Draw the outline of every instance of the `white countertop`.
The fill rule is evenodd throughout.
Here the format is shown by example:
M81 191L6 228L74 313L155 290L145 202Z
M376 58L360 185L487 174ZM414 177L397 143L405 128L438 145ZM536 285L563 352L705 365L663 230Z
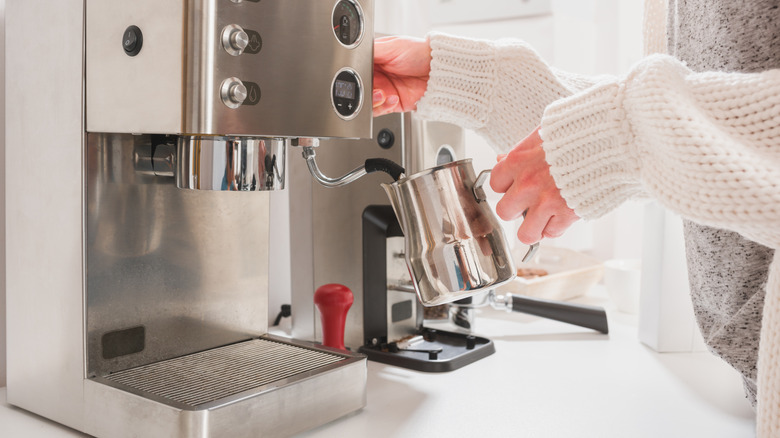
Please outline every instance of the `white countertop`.
M709 353L656 353L637 341L635 316L610 311L610 335L603 335L581 328L520 314L511 314L484 308L479 310L476 323L477 334L493 339L496 349L495 354L453 372L435 374L418 372L368 361L368 403L362 410L303 434L307 437L495 437L589 437L608 438L677 437L738 438L755 436L754 414L744 396L738 374ZM79 433L5 403L5 387L0 390L0 436L34 438L85 436Z

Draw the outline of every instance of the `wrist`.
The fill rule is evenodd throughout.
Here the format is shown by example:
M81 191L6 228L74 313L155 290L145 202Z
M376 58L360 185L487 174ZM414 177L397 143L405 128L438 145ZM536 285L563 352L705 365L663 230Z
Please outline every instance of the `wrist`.
M544 112L540 134L544 142L545 157L550 167L550 172L563 197L578 216L588 219L597 218L612 210L629 198L641 193L639 157L633 146L633 135L622 106L623 88L619 83L611 82L596 86L570 97L554 102Z

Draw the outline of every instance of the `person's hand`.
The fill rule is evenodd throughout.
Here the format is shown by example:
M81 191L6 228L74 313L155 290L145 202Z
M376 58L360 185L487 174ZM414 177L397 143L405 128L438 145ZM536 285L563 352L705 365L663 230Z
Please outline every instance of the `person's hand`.
M428 41L424 39L407 37L383 37L374 41L373 115L377 116L393 112L401 112L415 110L417 103L426 91L430 71L431 51Z
M518 239L523 243L529 245L539 241L544 237L558 237L579 218L567 205L551 176L537 128L534 132L524 139L496 164L491 173L490 186L496 193L505 193L496 206L496 212L503 220L513 220L521 217L525 211L526 216L517 233Z

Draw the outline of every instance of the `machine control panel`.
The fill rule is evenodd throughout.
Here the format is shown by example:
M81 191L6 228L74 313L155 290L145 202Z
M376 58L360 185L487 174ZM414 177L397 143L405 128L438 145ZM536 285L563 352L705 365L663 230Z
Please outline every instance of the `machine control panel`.
M234 56L238 56L246 49L249 44L249 36L242 27L236 24L231 24L224 27L221 36L222 47L230 54Z
M358 75L355 71L349 68L344 68L339 71L334 79L332 89L332 100L334 108L341 118L348 120L355 116L360 109L362 102L362 84Z
M122 42L122 46L126 54L132 57L138 55L143 45L143 34L139 27L131 24L124 32Z
M367 138L371 136L372 113L364 104L371 92L374 0L184 0L162 3L157 0L88 0L91 12L87 24L89 35L116 35L108 41L88 36L86 43L88 132L148 132L176 134L341 138ZM132 109L152 100L156 104L147 111L139 112ZM115 14L119 8L127 9L127 13ZM127 102L121 106L114 105L117 100Z
M362 38L364 29L363 22L363 13L358 3L352 0L341 0L336 3L333 11L332 18L333 30L336 37L343 45L351 48L357 46Z
M236 109L243 104L248 95L248 91L246 87L240 79L233 77L223 80L220 90L220 96L224 104L230 108Z

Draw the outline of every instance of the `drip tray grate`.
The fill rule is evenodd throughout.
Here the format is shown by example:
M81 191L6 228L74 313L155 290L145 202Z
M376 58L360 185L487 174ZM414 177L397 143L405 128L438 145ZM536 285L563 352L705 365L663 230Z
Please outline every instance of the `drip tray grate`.
M141 392L177 402L194 408L223 398L228 397L344 360L343 356L264 339L256 339L118 372L105 376L105 380L128 387Z

